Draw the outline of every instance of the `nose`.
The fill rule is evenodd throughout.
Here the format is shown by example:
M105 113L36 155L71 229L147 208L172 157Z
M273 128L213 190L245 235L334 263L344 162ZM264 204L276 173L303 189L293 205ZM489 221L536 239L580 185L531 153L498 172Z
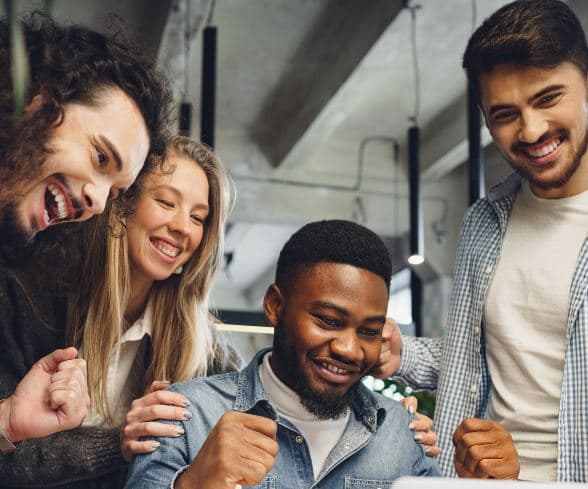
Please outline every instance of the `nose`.
M103 212L111 189L111 183L103 180L95 180L84 185L82 189L82 198L84 199L85 211L89 212L92 216Z
M521 125L519 131L519 141L526 143L536 143L542 136L548 132L548 123L542 115L536 111L528 111L527 113L523 113L521 117Z
M364 358L364 353L357 335L355 328L345 328L347 329L337 331L336 336L330 343L332 353L344 360L351 362L361 362Z
M189 231L190 216L183 212L178 209L174 214L168 225L170 232L179 234L183 236L188 235Z

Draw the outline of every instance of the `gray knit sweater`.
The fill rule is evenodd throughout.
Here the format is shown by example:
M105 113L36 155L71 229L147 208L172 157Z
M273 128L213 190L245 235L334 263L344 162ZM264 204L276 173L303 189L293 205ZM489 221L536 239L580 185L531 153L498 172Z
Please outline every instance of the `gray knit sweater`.
M13 392L18 382L38 359L56 349L64 346L66 307L65 294L60 289L60 280L53 280L53 272L48 265L55 257L37 259L27 258L18 265L18 273L14 274L3 268L7 262L0 248L0 399L7 397ZM118 429L78 428L41 439L33 439L23 442L12 455L0 455L0 488L33 488L48 487L64 489L115 489L124 486L127 465L121 455ZM216 366L217 371L233 370L240 365L240 360L231 349L226 350L228 356ZM91 284L85 284L82 277L78 286L85 287ZM57 258L67 261L67 257L58 250L61 256Z

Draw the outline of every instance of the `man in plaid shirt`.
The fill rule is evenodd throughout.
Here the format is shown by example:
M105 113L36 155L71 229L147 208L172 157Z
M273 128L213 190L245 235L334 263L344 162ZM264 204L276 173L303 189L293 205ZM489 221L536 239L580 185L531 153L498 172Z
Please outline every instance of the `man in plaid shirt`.
M471 37L462 62L469 80L477 91L485 120L495 143L516 172L468 211L461 231L446 339L401 338L397 331L391 331L388 351L383 354L380 374L394 374L417 388L438 388L435 425L442 450L440 464L447 475L588 482L588 154L588 48L581 24L567 5L557 0L520 0L500 8Z

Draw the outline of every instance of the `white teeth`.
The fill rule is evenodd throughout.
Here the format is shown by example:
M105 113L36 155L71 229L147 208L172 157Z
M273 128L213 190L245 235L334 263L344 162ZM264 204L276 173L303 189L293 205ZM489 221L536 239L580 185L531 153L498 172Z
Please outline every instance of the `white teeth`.
M153 245L160 251L166 255L173 258L179 255L179 254L181 250L177 248L174 248L167 246L161 242L157 241L158 242L153 242Z
M322 362L322 366L328 370L334 373L339 374L346 374L347 372L347 370L342 369L330 364L328 364L324 362Z
M550 144L541 148L537 150L528 150L528 152L531 156L536 158L545 156L546 155L552 152L557 148L561 141L557 139Z
M45 208L44 211L44 219L46 224L49 224L50 218L47 210Z
M48 187L57 205L57 214L59 219L63 219L67 217L67 213L65 201L65 197L62 193L59 188L52 184L51 183Z

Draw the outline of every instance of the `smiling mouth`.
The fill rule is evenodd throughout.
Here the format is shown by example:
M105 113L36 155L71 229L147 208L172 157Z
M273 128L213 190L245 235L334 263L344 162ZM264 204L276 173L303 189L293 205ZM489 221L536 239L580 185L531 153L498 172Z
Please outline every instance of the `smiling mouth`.
M69 207L69 198L60 187L54 184L49 184L46 189L44 203L45 201L44 216L47 225L70 218L70 214L68 211Z
M182 249L178 247L172 245L159 239L151 238L150 240L153 246L159 251L166 256L172 258L177 257L181 253Z
M346 365L339 361L333 361L325 359L315 358L314 361L318 368L320 377L325 381L332 384L346 384L354 377L362 372L362 370L359 365L353 364Z
M524 157L528 164L530 164L537 168L550 168L555 162L559 156L562 144L568 139L566 135L562 130L559 134L541 138L542 141L534 144L522 143L517 144L513 149L516 152L521 156Z
M334 365L329 364L325 362L321 362L321 366L329 371L339 375L349 375L352 373L348 370L344 369L338 367Z
M552 153L559 147L562 142L562 137L557 137L546 143L539 146L531 147L524 150L528 155L534 158L541 158L546 156Z

